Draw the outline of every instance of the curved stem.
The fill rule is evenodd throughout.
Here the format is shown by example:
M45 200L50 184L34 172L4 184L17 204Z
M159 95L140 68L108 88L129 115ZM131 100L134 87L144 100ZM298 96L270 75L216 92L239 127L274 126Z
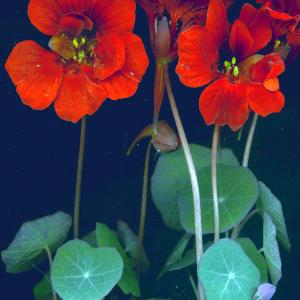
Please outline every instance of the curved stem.
M50 269L50 273L51 275L53 262L51 251L49 248L50 247L46 247L45 249L47 253ZM52 291L52 296L53 300L57 300L58 299L57 296L55 289L54 289L51 281Z
M139 230L136 247L136 272L139 278L140 273L141 261L141 257L143 246L144 232L146 216L147 206L147 200L148 182L149 162L150 158L151 148L152 144L150 139L148 144L145 159L143 182L142 197L141 206L140 217Z
M249 213L241 223L233 229L231 237L233 239L237 239L239 237L240 233L245 225L255 214L259 212L259 210L257 209L255 209L250 212Z
M213 199L214 219L214 242L218 242L220 233L219 216L218 195L217 186L217 151L220 132L220 127L217 125L215 125L214 129L212 146L211 159L211 173L212 191Z
M78 162L77 167L76 186L75 191L74 212L73 223L74 229L74 237L76 240L79 236L79 224L80 202L81 193L82 175L83 168L84 154L85 147L86 131L86 117L83 117L81 123L80 143L79 147Z
M244 152L242 166L244 167L248 167L249 159L250 154L253 140L254 135L256 127L258 116L255 112L253 118L253 119L250 127L248 135Z
M171 108L174 118L183 149L189 172L192 188L193 197L194 205L195 229L196 243L196 250L197 266L199 265L203 251L202 231L201 212L200 193L199 188L196 171L193 161L189 146L187 140L180 117L178 112L168 72L168 62L164 66L164 72L166 84L166 87ZM200 281L198 277L198 287L200 298L204 300L204 294L203 290L200 285Z

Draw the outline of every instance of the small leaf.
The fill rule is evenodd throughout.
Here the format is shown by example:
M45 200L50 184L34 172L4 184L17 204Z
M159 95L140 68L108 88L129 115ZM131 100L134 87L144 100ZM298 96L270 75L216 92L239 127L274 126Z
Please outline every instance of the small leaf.
M154 203L160 212L165 223L169 227L173 229L182 230L182 227L180 223L177 200L177 195L180 190L186 187L191 190L189 174L184 154L182 148L177 149L179 150L160 155L159 159L156 165L151 181L151 191ZM198 173L202 168L210 165L211 155L211 149L195 144L190 144L190 148L196 170ZM218 154L218 162L228 165L238 166L239 165L238 161L231 150L227 149L222 149Z
M260 282L260 275L258 270L239 245L239 244L232 240L226 238L221 240L209 248L204 254L198 267L198 275L204 288L207 300L214 300L218 299L227 300L251 300Z
M96 237L96 233L95 230L92 231L82 237L81 240L82 240L86 242L91 246L95 248L99 247L98 246Z
M42 262L47 256L46 249L49 248L53 253L66 239L72 222L70 216L62 212L57 212L57 213L34 220L23 223L11 244L9 246L6 250L2 251L1 256L3 261L6 265L6 271L10 273L17 273L26 271L30 269L35 265Z
M261 283L264 283L268 281L268 268L265 260L263 256L257 249L255 245L250 239L246 238L241 238L237 240L237 241L247 255L256 266L260 272L261 278Z
M220 218L220 231L223 232L227 231L232 228L237 224L245 217L257 200L258 194L258 187L256 179L249 169L246 168L217 164L217 174L218 178L217 182L218 188L218 195ZM214 220L213 205L211 183L211 170L209 166L201 170L198 177L200 185L203 234L214 233ZM194 233L194 213L192 192L190 188L182 188L178 193L177 197L179 206L181 224L186 231L190 233Z
M278 241L279 241L286 250L289 251L291 246L288 235L284 217L281 204L280 202L267 186L263 183L259 181L259 200L261 201L261 205L263 208L263 210L267 212L270 216L276 228L277 236Z
M259 286L258 289L257 293L255 295L255 300L270 300L272 298L276 291L276 287L269 283L264 283Z
M140 289L138 280L136 274L133 270L130 261L120 243L115 232L109 229L107 225L101 223L97 223L96 228L96 234L97 242L99 247L112 247L116 249L121 256L123 260L124 264L124 269L122 277L118 284L119 286L125 294L131 294L137 297L141 296L140 295Z
M43 279L34 286L34 291L33 289L35 299L38 300L44 300L52 296L52 289L51 282L49 276L50 273L48 271L47 275L45 275Z
M281 268L281 262L278 244L276 238L276 229L274 224L270 216L265 212L264 211L263 218L263 245L264 253L268 266L272 283L276 286L282 275Z
M158 276L157 279L161 278L164 274L170 270L174 264L178 263L182 258L182 256L190 240L192 235L190 234L184 234L184 235L178 242L168 257L164 266Z
M118 235L121 241L125 248L125 252L127 252L130 256L132 258L135 260L136 255L136 251L137 237L125 222L121 221L118 221L117 224L118 231ZM145 252L144 247L143 247L141 255L141 271L144 275L145 274L149 268L150 264L150 262Z
M196 263L196 249L188 249L181 259L177 262L170 266L168 271L175 271L183 269L192 265L195 263Z
M122 275L123 265L122 259L118 253L114 248L102 247L104 248L93 248L83 241L77 240L68 242L59 248L53 262L51 278L51 281L56 291L63 300L97 300L101 299L107 295L119 281Z

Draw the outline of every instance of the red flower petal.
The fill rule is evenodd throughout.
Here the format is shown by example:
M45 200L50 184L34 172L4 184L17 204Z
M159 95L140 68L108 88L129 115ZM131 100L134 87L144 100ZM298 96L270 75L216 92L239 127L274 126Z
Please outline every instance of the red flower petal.
M135 18L135 4L134 0L122 0L122 4L120 8L120 0L84 0L86 1L78 0L30 0L28 10L28 14L32 24L42 32L48 35L56 35L60 30L60 20L63 16L71 14L81 14L87 16L95 23L97 31L103 32L110 31L121 32L132 31L133 29Z
M285 102L283 94L279 91L272 92L265 89L263 85L249 85L247 88L247 100L252 110L259 115L264 117L272 113L278 112L282 111L281 110L284 106L284 102Z
M285 66L283 61L278 53L273 53L263 57L261 60L251 67L250 72L250 76L252 81L258 83L262 83L267 80L275 78L281 74L285 70Z
M187 31L180 34L178 41L178 50L179 60L176 69L176 71L180 78L181 82L190 87L198 87L206 84L216 77L218 58L218 50L215 45L215 43L211 35L204 27L198 26L193 26Z
M298 29L293 32L287 34L287 40L290 46L291 45L292 47L296 47L300 46L300 29Z
M246 100L246 85L241 83L233 83L229 81L227 77L223 77L215 81L208 86L201 94L199 100L199 109L207 125L214 124L224 126L222 125L227 125L234 131L242 127L248 118L249 112L248 104Z
M99 40L95 49L96 56L95 67L95 75L97 79L103 80L122 68L125 62L125 45L123 41L117 34L113 33L109 33L102 36L99 36Z
M107 93L109 98L113 100L130 97L130 96L134 95L143 76L148 66L149 62L143 43L139 37L131 33L127 33L120 36L125 44L125 62L123 68L104 80L99 82L100 85L103 86Z
M229 24L227 20L227 15L226 8L224 4L223 0L211 0L209 4L207 16L206 26L207 30L211 33L214 39L217 46L219 48L228 37L229 33Z
M238 60L242 60L250 54L253 47L253 39L251 34L248 29L244 23L237 19L234 23L231 29L230 34L230 47L233 53L238 59Z
M76 122L86 115L91 115L97 111L104 101L106 99L107 95L102 87L91 81L83 71L77 68L77 66L71 66L65 69L65 74L58 94L55 100L54 106L57 114L61 119L69 121Z
M247 3L242 6L242 8L239 19L246 25L251 34L254 41L253 43L253 47L248 55L251 55L255 53L259 50L266 46L272 37L272 33L271 24L269 19L264 10L258 10L251 5Z
M48 51L39 46L38 44L32 41L24 41L17 44L12 51L6 63L5 67L13 82L17 87L17 91L21 98L24 104L29 105L31 108L39 110L47 108L54 100L61 84L63 72L63 68L58 56L53 52Z

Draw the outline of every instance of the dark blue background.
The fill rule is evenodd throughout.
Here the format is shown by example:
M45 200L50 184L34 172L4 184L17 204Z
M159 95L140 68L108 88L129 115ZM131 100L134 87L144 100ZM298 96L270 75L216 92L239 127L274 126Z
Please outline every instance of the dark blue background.
M74 124L60 120L56 115L52 107L43 111L34 111L23 105L4 69L4 64L12 48L17 42L28 39L35 40L45 47L49 39L32 26L27 16L27 1L12 0L1 3L0 44L1 73L0 82L1 99L0 136L1 205L0 214L0 250L6 248L14 236L22 222L49 214L59 210L72 213L80 124ZM126 220L136 232L138 224L139 203L145 148L145 142L134 150L132 157L126 157L125 153L129 144L139 131L152 120L153 61L148 42L147 21L143 12L139 9L135 32L143 37L152 63L136 95L132 98L114 102L108 101L88 120L86 152L82 196L81 231L85 233L93 229L96 221L104 222L114 228L117 219ZM281 77L281 88L286 97L286 104L282 113L259 120L251 156L250 167L259 179L267 184L282 202L293 247L290 256L282 250L283 268L283 278L279 284L279 293L275 299L298 299L299 283L299 211L300 207L299 200L300 189L299 174L300 167L299 126L300 119L299 60L287 68L286 72ZM205 125L198 111L198 97L200 89L188 89L181 85L176 76L171 75L180 113L190 142L210 145L212 128ZM32 286L41 278L41 274L35 270L22 274L15 275L5 274L4 265L0 262L0 291L1 299L33 299ZM160 239L159 233L165 231L159 215L150 201L146 235L149 244L156 237ZM245 138L238 144L235 134L225 128L222 132L222 147L229 146L233 148L240 159ZM172 117L166 100L162 110L161 117L173 125ZM152 252L152 260L163 261L160 252ZM254 227L251 234L261 235L261 228ZM162 251L166 253L174 246L170 244Z

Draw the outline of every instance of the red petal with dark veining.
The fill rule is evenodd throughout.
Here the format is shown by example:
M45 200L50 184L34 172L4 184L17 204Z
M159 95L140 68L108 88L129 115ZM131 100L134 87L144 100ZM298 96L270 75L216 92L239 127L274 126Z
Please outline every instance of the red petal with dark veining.
M31 108L39 110L47 108L54 100L61 84L63 73L63 67L58 55L51 51L45 50L36 43L32 41L24 41L17 44L12 51L5 65L6 69L12 80L17 87L17 91L24 104L29 105Z
M248 118L249 112L248 104L246 100L246 84L230 82L227 77L222 77L209 85L201 94L199 100L199 109L207 125L211 125L214 124L224 126L222 125L227 125L234 131L242 127Z

